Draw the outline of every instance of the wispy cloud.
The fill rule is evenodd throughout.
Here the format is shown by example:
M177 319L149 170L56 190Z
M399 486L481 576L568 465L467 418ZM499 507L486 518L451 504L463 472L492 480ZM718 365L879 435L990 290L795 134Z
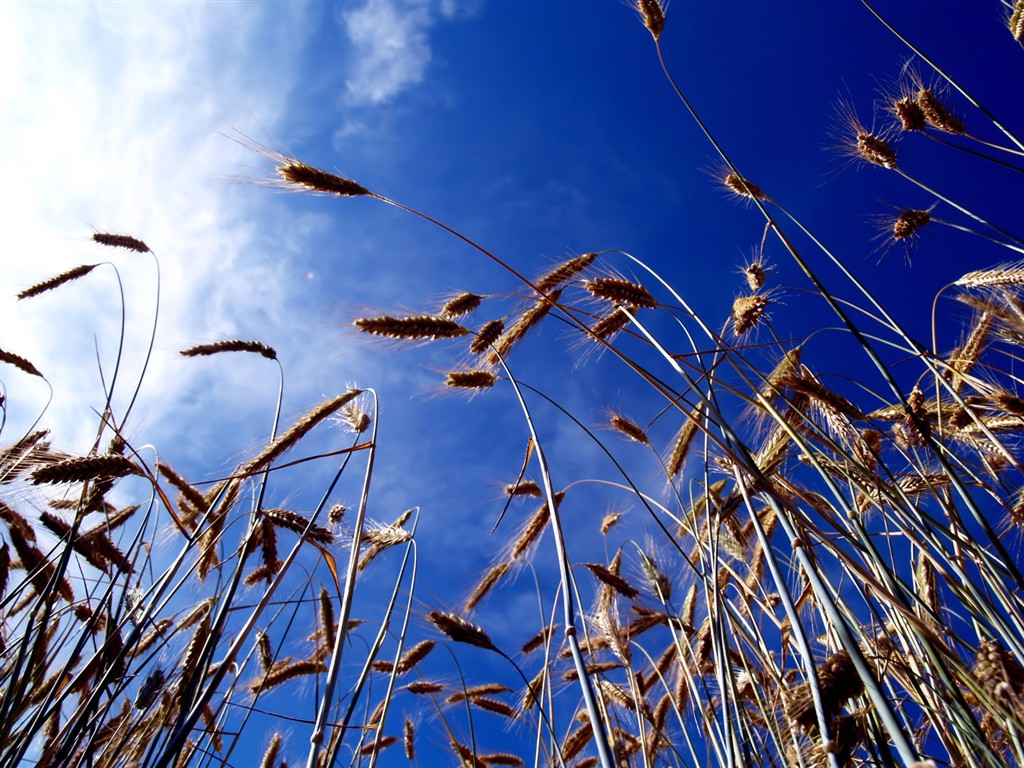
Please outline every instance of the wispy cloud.
M429 31L440 20L452 20L470 17L479 10L479 2L460 2L444 0L435 4L430 2L400 3L389 0L370 0L360 8L343 13L341 19L351 50L351 70L346 82L346 101L353 106L376 105L387 103L408 89L421 83L432 59Z
M372 105L387 102L408 88L421 82L431 59L427 31L435 23L431 7L426 4L396 4L382 0L372 0L361 8L344 14L343 19L346 34L353 48L351 52L352 70L346 84L348 102L357 105Z

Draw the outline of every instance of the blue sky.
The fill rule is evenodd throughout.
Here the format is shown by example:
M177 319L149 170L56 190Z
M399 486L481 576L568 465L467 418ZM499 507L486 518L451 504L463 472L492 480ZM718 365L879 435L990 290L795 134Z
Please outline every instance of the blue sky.
M616 248L631 252L661 272L712 325L721 328L742 285L737 271L761 241L763 219L719 190L714 153L668 88L647 32L623 2L388 1L336 3L5 3L0 10L0 259L0 348L24 355L47 374L57 394L44 419L67 450L86 450L94 427L81 416L102 403L94 345L109 365L119 321L112 272L102 271L37 302L14 302L17 290L77 265L109 258L119 266L128 292L128 371L139 369L154 296L152 263L134 256L96 251L92 231L128 232L145 240L159 255L162 275L160 329L130 435L191 473L225 471L265 438L277 389L273 371L256 361L184 361L178 349L224 338L257 338L277 348L286 373L285 420L353 383L380 391L381 451L370 516L388 521L407 507L420 506L421 590L426 609L457 605L500 547L485 535L500 508L499 485L514 479L527 434L508 390L467 400L437 393L457 353L435 346L403 350L357 337L349 322L360 315L433 312L454 292L515 293L520 286L468 247L422 222L376 202L282 194L263 182L274 169L231 137L243 134L348 177L459 229L530 276L575 253ZM927 208L936 199L892 173L851 163L837 150L838 103L849 100L867 125L890 120L872 106L912 55L857 2L674 2L662 41L673 74L740 169L821 236L917 337L927 340L932 297L964 272L1012 260L1013 253L961 232L925 233L912 252L881 248L878 219L898 207ZM1008 36L999 2L879 2L880 10L1019 134L1024 126L1024 104L1009 95L1023 72L1020 46ZM550 326L538 334L515 362L523 379L556 396L588 424L599 424L603 408L622 408L642 422L655 414L639 388L604 358L579 365L570 334ZM938 157L928 140L912 135L898 145L908 172L1007 227L1019 226L1024 190L1020 173L984 170L950 151ZM768 249L779 301L772 315L780 336L833 323L780 249ZM544 423L563 483L609 471L575 428L545 411ZM42 408L47 392L6 367L0 376L10 407L2 441L14 440ZM482 608L479 621L515 648L531 598L508 595ZM607 507L628 502L596 492L570 514L593 528ZM990 126L959 97L949 97L957 112L998 141ZM310 506L303 488L284 488L277 501ZM581 539L578 561L601 557L601 543ZM657 468L637 455L638 478L657 484ZM821 272L844 298L855 294L830 267ZM843 361L842 352L822 349L821 368ZM495 751L516 740L497 731Z

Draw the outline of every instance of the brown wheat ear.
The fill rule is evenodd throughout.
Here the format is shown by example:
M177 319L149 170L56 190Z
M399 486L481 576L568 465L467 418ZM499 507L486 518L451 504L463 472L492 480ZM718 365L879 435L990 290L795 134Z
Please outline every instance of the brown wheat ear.
M264 753L260 764L260 768L275 768L278 764L278 757L281 747L282 737L279 732L275 732L267 748Z
M889 169L895 169L897 161L897 155L888 142L884 138L860 129L856 136L856 154L868 162Z
M539 498L542 494L540 487L534 480L522 480L514 484L509 484L505 486L504 493L509 496L527 496Z
M71 458L38 468L30 476L33 484L73 483L102 478L107 479L121 477L128 475L142 475L142 470L128 458L117 454L104 454L106 455Z
M455 319L469 314L476 310L480 305L484 297L470 292L464 292L449 300L442 308L439 314L443 317L450 319Z
M737 336L744 334L758 325L765 316L765 312L770 302L765 294L756 294L738 297L734 302L731 316L734 331Z
M726 190L742 198L751 199L756 199L764 201L770 201L770 198L756 185L735 172L728 172L721 181Z
M453 613L445 613L433 610L427 617L439 630L453 641L495 651L499 651L489 636L482 628Z
M13 353L0 349L0 363L7 363L13 365L27 374L44 378L42 374L30 361L23 357Z
M333 543L333 534L325 528L314 524L298 513L283 509L262 509L263 514L276 526L285 528L304 536L308 540L327 545Z
M188 357L205 356L228 352L252 352L263 356L271 360L277 360L277 354L275 350L262 342L251 340L239 340L235 339L197 345L180 351L180 355Z
M563 285L591 265L597 257L597 253L586 253L563 262L537 280L535 286L538 292L544 294Z
M292 159L276 168L279 175L285 183L314 193L345 197L372 195L368 189L353 181L314 167L295 159Z
M1024 267L1018 264L999 267L993 269L968 272L952 284L973 288L988 288L1004 286L1017 286L1024 285Z
M901 129L905 131L923 131L927 124L924 112L914 97L907 95L895 100L891 106L891 111L899 121Z
M617 414L613 414L610 420L610 426L631 440L646 445L651 445L650 441L645 432L639 425L627 417Z
M663 31L665 23L665 9L663 4L658 0L635 0L635 5L636 9L640 15L645 27L649 30L656 42L659 39Z
M597 320L589 329L590 334L594 337L600 340L607 340L613 337L630 323L631 316L617 307L613 312ZM637 309L630 306L629 310L631 314Z
M452 371L447 374L445 386L451 388L480 389L489 388L493 387L498 378L493 372L485 370L467 370L465 371Z
M622 305L649 308L656 308L659 304L643 286L626 280L615 278L598 278L584 282L585 287L593 296Z
M500 338L504 330L504 323L501 319L488 322L480 328L470 345L469 349L472 354L479 355L489 350L492 345Z
M97 243L110 247L119 247L124 248L141 253L146 253L150 252L150 248L142 241L129 235L102 233L94 233L92 239Z
M845 147L844 151L854 157L887 169L895 169L897 165L897 154L888 141L884 136L870 131L860 122L851 105L843 103L840 107L840 113L847 126L847 130L852 134Z
M1024 43L1024 0L1016 0L1008 19L1008 27L1015 40L1020 43Z
M65 284L80 278L88 274L99 265L95 264L81 265L49 279L36 284L20 292L17 297L20 300L30 298L55 289Z
M473 611L480 602L498 583L511 569L512 563L505 561L497 564L488 570L467 599L465 606L467 612Z
M931 221L930 210L916 210L910 209L902 211L893 223L892 230L892 237L896 240L905 240L913 237L917 234L918 230L926 225Z
M766 279L766 271L764 262L758 257L745 266L741 271L745 278L749 289L755 292L765 285Z
M955 135L961 135L967 132L962 121L953 115L938 98L932 89L921 87L917 94L917 102L928 124L938 130Z
M362 332L396 339L413 340L432 340L461 337L470 333L468 329L446 318L429 316L419 316L400 318L386 316L372 318L359 318L353 322Z

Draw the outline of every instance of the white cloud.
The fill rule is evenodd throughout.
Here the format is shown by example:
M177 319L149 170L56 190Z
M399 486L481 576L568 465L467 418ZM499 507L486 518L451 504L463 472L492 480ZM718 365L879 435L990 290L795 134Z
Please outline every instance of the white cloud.
M348 39L353 47L351 54L352 71L346 82L348 101L354 105L374 105L388 102L403 91L421 82L432 56L426 31L435 23L431 7L424 3L394 3L383 0L370 0L366 5L356 10L343 14L343 22Z
M0 348L28 357L50 378L56 394L46 418L61 448L87 450L96 426L90 410L103 406L98 367L110 379L121 325L118 284L107 266L56 293L17 303L13 297L22 288L83 263L116 262L126 291L127 336L116 407L126 408L145 357L156 296L153 262L147 257L90 243L92 230L130 233L145 240L159 255L162 276L160 329L136 414L132 437L160 442L180 434L185 423L170 413L196 413L199 398L219 416L230 411L272 413L277 373L245 359L218 364L179 358L177 349L232 336L259 337L281 349L310 347L298 297L307 284L286 259L293 226L273 195L245 191L224 176L265 173L251 153L220 135L234 127L251 125L253 115L272 127L300 78L303 31L317 28L303 17L313 6L239 3L195 4L84 4L11 3L0 6L0 142L4 147L4 173L0 179ZM1 442L15 441L46 403L48 388L4 364L0 378L10 411ZM293 389L290 393L309 406L321 393Z

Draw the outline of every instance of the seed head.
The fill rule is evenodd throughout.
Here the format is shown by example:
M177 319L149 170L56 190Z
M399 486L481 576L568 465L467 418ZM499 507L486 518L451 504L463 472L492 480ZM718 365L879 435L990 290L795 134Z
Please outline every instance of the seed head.
M659 0L636 0L636 9L640 15L645 27L650 31L656 42L659 39L664 27L665 21L665 8Z
M353 322L362 332L398 339L413 340L455 338L469 334L469 330L449 319L430 316L419 316L399 318L384 316L373 318L360 318Z
M926 127L927 121L924 113L914 97L905 95L892 102L891 111L898 119L902 130L909 131L921 131Z
M748 199L757 199L765 201L771 200L758 186L734 172L728 172L721 181L725 189L739 197Z
M947 109L932 89L921 87L918 92L916 101L929 125L941 131L956 135L967 133L964 124Z
M477 333L470 345L470 352L475 355L479 355L488 350L498 339L502 334L504 330L504 322L500 319L487 322Z
M765 315L765 311L770 302L765 294L754 294L752 295L738 297L734 302L732 312L733 329L737 337L744 334L758 325Z
M187 357L202 356L217 354L224 352L234 352L239 351L256 353L272 360L277 360L277 354L275 350L262 342L236 339L198 345L182 350L180 354Z
M82 265L49 279L34 285L20 292L17 298L20 300L36 296L45 292L53 290L63 285L86 275L95 268L97 264Z
M447 374L447 379L444 385L451 388L478 389L489 388L493 386L497 380L497 376L489 370L465 370L463 371L452 371Z
M598 278L584 282L585 287L593 296L622 305L634 307L656 308L659 304L643 286L626 280L615 278Z
M919 229L929 223L931 219L930 214L930 210L915 210L911 209L902 211L893 223L892 231L892 235L895 240L905 240L914 237Z
M292 159L277 167L278 174L285 183L307 191L322 194L347 197L370 195L369 190L353 181L322 170L306 164L296 159Z
M98 243L110 247L120 247L141 253L146 253L150 252L149 247L142 241L134 237L127 235L103 233L94 233L92 239Z
M1008 20L1008 27L1015 40L1020 43L1024 43L1024 0L1016 0Z
M478 308L484 297L473 293L466 292L454 297L443 306L440 312L440 316L450 319L455 319L471 313Z
M444 634L454 641L463 643L490 650L498 650L489 636L482 628L453 613L445 613L437 611L432 611L427 618Z
M897 155L888 142L880 136L861 130L856 133L856 152L858 156L868 162L889 169L896 168Z

